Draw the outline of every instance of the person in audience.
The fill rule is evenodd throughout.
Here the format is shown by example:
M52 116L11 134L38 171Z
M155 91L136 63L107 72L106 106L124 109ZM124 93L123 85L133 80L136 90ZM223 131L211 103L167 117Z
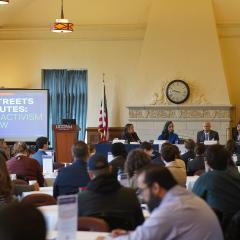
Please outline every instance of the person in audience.
M9 158L10 157L9 148L7 145L7 143L3 140L5 139L0 139L0 156L1 154L4 158L6 162Z
M78 142L72 146L72 155L74 160L73 164L64 168L59 169L59 172L57 177L54 183L54 187L53 192L55 198L56 198L60 195L74 194L79 192L79 188L85 189L87 185L90 180L89 176L87 172L87 161L89 157L89 153L87 144L82 141Z
M222 223L224 228L228 222L231 218L240 208L240 175L237 171L233 171L233 169L228 167L228 163L229 153L223 146L219 145L215 145L213 146L209 146L206 151L206 157L207 163L210 168L210 170L198 178L193 187L193 192L200 197L202 197L209 205L212 208L220 215L222 216Z
M185 164L187 168L188 162L190 159L194 159L195 158L195 154L194 150L195 146L195 142L191 139L188 139L184 141L184 145L187 151L183 154L182 153L181 158L185 163Z
M188 161L187 168L187 175L191 176L195 173L200 170L204 171L205 169L205 162L204 164L205 156L204 157L205 149L205 145L201 143L197 143L194 149L195 155L196 155L194 159L190 161Z
M94 144L88 143L89 157L90 157L96 154L96 148Z
M29 205L21 203L15 203L8 206L0 211L0 239L3 240L46 240L46 231L47 233L46 224L44 218L40 211L32 205Z
M154 151L151 143L145 141L141 143L140 148L143 149L144 152L151 158L152 162L163 166L165 165L163 161L161 159L161 155L158 151Z
M179 142L179 138L177 134L175 133L174 132L174 126L172 121L167 121L165 124L161 134L158 138L158 140L167 140L169 143L174 144L178 144Z
M133 142L140 142L140 140L137 134L134 129L134 125L132 124L126 124L124 130L124 132L122 136L122 139L126 140L128 143Z
M116 143L112 144L111 148L111 152L114 158L110 163L110 166L112 166L112 173L116 178L117 176L119 171L122 172L124 172L124 165L126 160L127 154L125 147L123 143L117 142L119 143Z
M205 141L212 140L219 141L219 136L218 132L211 130L211 123L207 121L208 122L204 122L203 126L203 130L198 132L197 135L197 143L203 143Z
M48 138L44 137L39 137L38 139L37 137L36 144L36 151L33 155L32 153L32 158L36 159L42 167L43 165L42 156L48 154L44 151L48 150Z
M124 226L129 230L133 230L139 225L143 223L144 219L141 208L135 193L133 189L124 187L120 185L116 178L111 174L109 165L107 160L104 156L100 155L95 155L90 157L87 164L88 166L88 173L91 180L87 186L87 190L79 193L78 198L78 216L93 216L103 218L107 221L111 229Z
M240 142L240 122L239 120L236 127L232 129L232 139L236 142Z
M240 160L240 156L239 156L237 143L233 140L232 141L231 139L227 141L226 146L225 146L228 151L230 154L231 155L229 161L229 165L235 167L237 165L239 165Z
M12 188L11 180L7 169L5 158L1 155L0 156L0 208L1 208L10 203L13 201Z
M222 231L216 216L204 201L184 188L179 186L168 169L160 166L154 166L143 170L138 177L138 184L143 196L146 201L149 201L153 198L158 199L159 204L151 214L149 218L146 219L144 223L133 231L128 232L124 230L118 229L112 232L112 237L99 237L98 240L108 239L125 240L160 240L173 239L184 240L188 239L201 240L203 239L208 240L223 240L223 236Z
M13 151L14 157L7 161L7 167L10 174L16 174L18 178L23 178L27 180L37 180L40 186L43 186L44 182L44 180L41 167L37 160L27 157L28 153L28 149L26 143L22 142L16 142L13 147Z
M137 190L137 175L138 171L147 165L148 165L151 163L151 159L149 155L145 153L142 149L134 149L128 154L127 159L125 165L125 171L128 175L130 179L130 187L136 190Z
M176 147L175 145L167 144L166 144L162 146L161 151L161 155L162 159L165 163L165 165L170 171L178 183L180 185L184 187L186 186L186 170L185 163L180 159L178 159L178 157L179 153L177 152Z

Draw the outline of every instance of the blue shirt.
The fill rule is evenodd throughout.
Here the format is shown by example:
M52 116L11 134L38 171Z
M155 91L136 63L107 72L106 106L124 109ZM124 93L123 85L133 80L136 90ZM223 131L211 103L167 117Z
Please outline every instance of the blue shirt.
M53 193L55 198L59 196L60 195L65 195L78 193L80 187L86 187L88 183L90 180L87 170L87 164L85 161L79 160L74 161L71 165L61 169L60 170L56 179L54 185Z
M173 133L171 133L170 135L169 133L169 138L168 139L164 139L162 135L162 133L158 138L158 140L168 140L169 143L174 144L178 144L179 142L179 138L177 134Z
M204 201L192 193L179 186L175 186L167 192L159 206L155 209L147 220L141 226L137 227L135 231L131 232L127 235L117 237L113 240L170 240L174 239L183 240L223 240L223 234L217 218L215 214Z
M45 155L47 155L45 151L44 150L40 150L40 148L36 153L32 154L32 158L36 159L39 163L42 167L43 165L42 156Z

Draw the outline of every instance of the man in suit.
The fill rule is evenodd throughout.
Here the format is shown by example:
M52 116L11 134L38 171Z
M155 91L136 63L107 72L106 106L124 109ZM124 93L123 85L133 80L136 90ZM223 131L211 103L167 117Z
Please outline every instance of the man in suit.
M211 123L209 122L205 122L203 125L203 130L198 132L197 135L197 143L203 143L205 141L212 140L219 141L219 137L218 132L211 130Z

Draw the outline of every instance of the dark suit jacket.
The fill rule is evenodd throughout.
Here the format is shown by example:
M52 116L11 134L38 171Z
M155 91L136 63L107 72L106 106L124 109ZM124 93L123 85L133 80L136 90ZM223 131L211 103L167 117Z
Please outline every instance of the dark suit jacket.
M232 138L236 143L238 140L238 133L237 128L233 128L232 131Z
M79 188L82 187L86 187L88 183L90 180L87 170L87 163L81 160L76 160L78 161L73 162L73 164L67 167L63 168L61 168L55 181L54 186L53 193L55 198L59 196L60 195L74 194L79 192Z
M219 137L218 132L211 130L210 129L209 136L209 140L213 140L213 139L217 141L219 141ZM197 134L197 143L201 143L204 142L205 138L205 134L203 130L201 132L200 130Z
M131 134L127 133L125 135L124 133L122 137L125 141L126 139L128 143L132 142L136 142L140 141L140 140L136 132L135 132Z
M115 157L110 163L110 164L112 167L112 174L116 177L117 177L119 169L123 172L124 170L124 166L126 159L125 157L124 159L124 157L120 155L120 156Z

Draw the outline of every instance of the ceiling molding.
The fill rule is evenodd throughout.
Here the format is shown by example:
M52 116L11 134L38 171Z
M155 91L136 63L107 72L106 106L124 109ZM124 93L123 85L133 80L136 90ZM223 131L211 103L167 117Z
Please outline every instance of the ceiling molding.
M49 28L41 27L28 28L7 27L9 28L0 27L0 40L40 40L73 39L85 41L108 41L131 40L143 40L145 34L146 28L146 24L125 24L123 25L81 25L75 26L75 29L73 33L66 33L68 34L60 33L54 33L50 31L50 26Z
M239 38L240 36L240 21L229 21L225 22L218 22L217 25L218 33L220 38Z

